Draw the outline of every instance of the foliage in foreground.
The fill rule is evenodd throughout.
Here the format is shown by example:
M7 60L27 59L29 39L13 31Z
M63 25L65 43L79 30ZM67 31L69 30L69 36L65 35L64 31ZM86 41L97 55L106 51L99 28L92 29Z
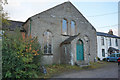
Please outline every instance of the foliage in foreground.
M25 39L24 40L20 32L19 33L19 29L17 29L12 35L8 34L5 33L3 37L2 55L3 62L2 66L3 71L2 71L3 73L2 74L3 78L37 78L38 76L38 71L40 71L39 69L40 65L40 61L41 55L42 53L40 49L41 49L39 44L38 41L37 37L34 38L28 37Z

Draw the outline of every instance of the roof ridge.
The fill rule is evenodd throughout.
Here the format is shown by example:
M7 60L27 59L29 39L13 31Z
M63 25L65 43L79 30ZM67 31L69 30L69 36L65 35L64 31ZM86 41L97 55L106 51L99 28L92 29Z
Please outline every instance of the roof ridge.
M72 3L70 1L66 1L66 2L61 3L54 6L41 12L34 15L28 18L28 19L33 17L42 13L50 10L54 8L64 4L70 2L68 3ZM27 21L27 20L26 19L26 21Z
M97 32L97 35L110 37L116 38L114 37L119 38L120 38L120 37L116 35L112 35L104 32ZM100 33L102 34L99 34Z
M50 10L61 5L64 5L66 3L70 3L74 6L69 0L64 2L63 2L59 4L55 5L52 7L50 7L50 8L38 13L28 18L24 23L25 23L31 18L38 15ZM24 24L23 23L23 25L24 25Z

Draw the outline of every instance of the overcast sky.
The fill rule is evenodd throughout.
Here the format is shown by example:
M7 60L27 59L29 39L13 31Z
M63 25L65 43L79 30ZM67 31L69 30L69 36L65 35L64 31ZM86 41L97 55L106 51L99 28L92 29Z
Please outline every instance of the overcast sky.
M104 32L108 32L110 28L111 29L113 30L115 35L119 34L118 33L118 1L120 0L70 0L75 7L77 7L77 8L88 20L96 29L97 31ZM57 5L67 1L69 0L8 0L8 5L5 5L4 8L5 11L8 12L10 19L11 20L21 21L25 22L28 18L36 14L46 10Z

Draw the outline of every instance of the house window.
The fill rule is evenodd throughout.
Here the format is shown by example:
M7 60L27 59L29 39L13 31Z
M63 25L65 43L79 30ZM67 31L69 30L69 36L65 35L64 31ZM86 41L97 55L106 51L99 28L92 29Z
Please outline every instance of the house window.
M118 46L118 40L117 39L115 40L116 46Z
M71 21L71 34L72 36L75 35L75 21Z
M111 54L110 57L115 57L115 54Z
M49 31L45 31L44 34L44 53L47 54L51 54L52 52L52 33Z
M63 19L62 22L62 33L63 35L67 35L68 31L68 28L67 30L68 23L66 19Z
M105 49L102 49L102 57L105 57Z
M104 37L102 35L101 40L102 45L104 45Z
M109 40L109 46L111 46L111 37Z

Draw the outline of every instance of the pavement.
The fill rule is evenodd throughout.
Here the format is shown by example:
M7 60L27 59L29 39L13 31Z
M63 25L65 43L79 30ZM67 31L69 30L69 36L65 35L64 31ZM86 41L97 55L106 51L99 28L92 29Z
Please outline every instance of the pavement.
M67 72L61 74L53 77L54 78L118 78L118 76L120 80L120 65L118 68L118 64L114 62L111 62L109 63L105 66L98 69L86 70L77 71Z

